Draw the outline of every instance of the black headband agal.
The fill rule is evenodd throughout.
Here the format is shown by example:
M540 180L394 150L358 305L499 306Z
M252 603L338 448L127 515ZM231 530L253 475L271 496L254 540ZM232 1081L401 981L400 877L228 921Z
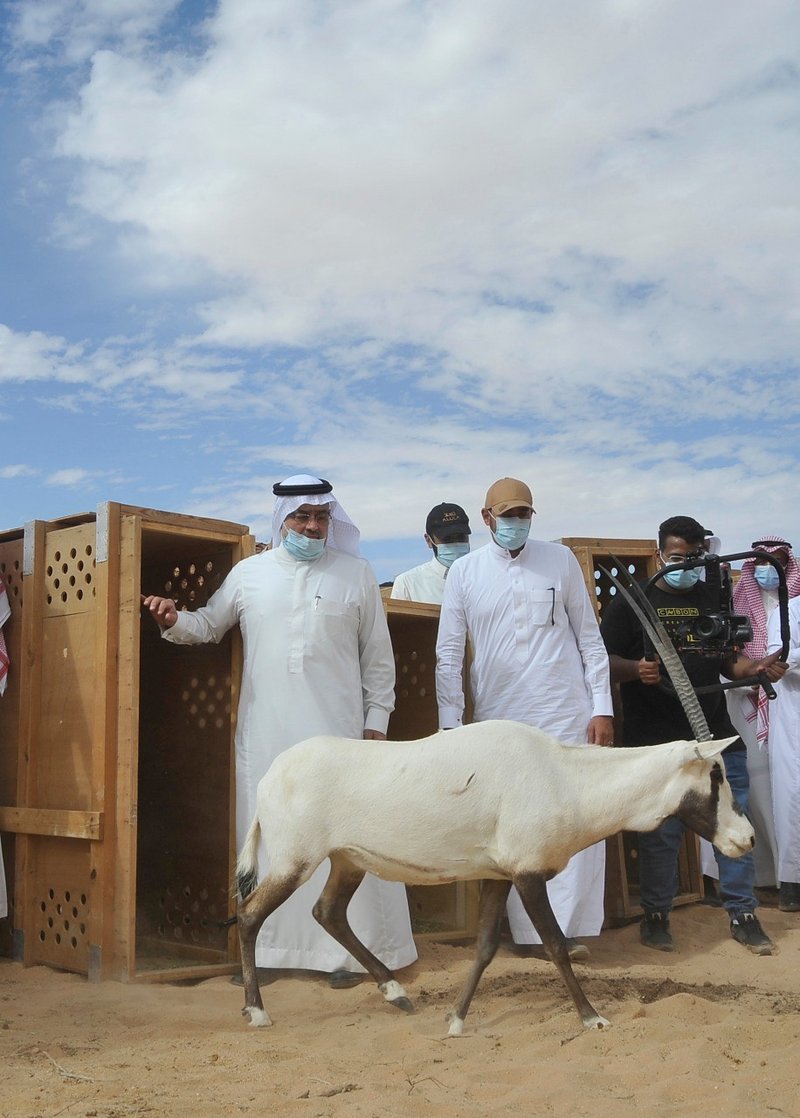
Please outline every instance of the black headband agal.
M792 550L792 544L788 542L780 542L773 540L763 540L759 541L755 541L751 543L751 549L764 549L768 548L775 549Z
M326 494L332 492L332 484L324 479L320 479L318 483L298 485L289 485L278 482L273 485L273 495L280 497L289 497L305 495L312 496Z

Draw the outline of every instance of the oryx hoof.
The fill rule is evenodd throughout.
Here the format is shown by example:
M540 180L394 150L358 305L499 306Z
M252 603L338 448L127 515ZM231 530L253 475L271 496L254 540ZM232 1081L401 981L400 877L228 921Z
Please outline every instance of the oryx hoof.
M248 1017L250 1026L255 1027L271 1027L273 1023L265 1009L256 1007L246 1006L241 1011L243 1016Z

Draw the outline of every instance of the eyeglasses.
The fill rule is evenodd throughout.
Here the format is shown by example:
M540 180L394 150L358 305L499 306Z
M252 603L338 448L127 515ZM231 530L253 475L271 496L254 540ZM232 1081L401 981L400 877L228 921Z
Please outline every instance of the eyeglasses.
M662 552L662 559L667 565L704 559L706 554L704 550L700 549L688 554L680 554L666 555Z
M286 519L290 519L303 526L307 525L313 520L319 525L329 525L332 516L328 510L322 510L314 513L302 512L297 512L289 514Z

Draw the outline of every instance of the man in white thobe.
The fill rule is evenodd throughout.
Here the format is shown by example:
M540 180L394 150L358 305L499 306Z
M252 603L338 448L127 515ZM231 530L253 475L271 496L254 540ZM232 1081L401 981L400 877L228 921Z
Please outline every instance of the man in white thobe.
M775 830L777 845L779 886L779 908L791 912L800 911L800 597L794 597L788 604L790 635L787 670L782 678L774 684L776 695L770 714L768 735ZM782 637L779 612L776 608L770 615L767 627L767 653L772 654L782 649Z
M459 726L464 710L462 675L467 636L472 646L470 681L475 720L510 719L536 726L568 745L613 744L613 712L608 659L580 568L572 552L562 545L528 540L534 501L526 483L506 477L490 487L482 515L493 536L489 544L455 563L446 582L437 643L437 697L442 729ZM603 921L605 845L600 842L573 857L565 869L547 884L551 905L568 942L571 958L587 958L588 948L573 941L576 936L598 935ZM513 889L507 906L512 937L517 944L542 943Z
M774 828L773 805L768 744L769 718L772 705L762 687L727 690L726 697L731 722L745 743L750 784L748 815L756 833L756 844L754 849L755 881L756 886L772 886L779 883L777 845ZM765 560L745 560L733 593L733 610L736 614L749 616L754 638L741 649L751 660L760 660L767 652L767 622L778 604L778 576L773 566ZM783 566L789 599L800 595L800 571L790 543L779 535L762 535L750 544L751 549L765 551ZM703 873L709 872L704 862Z
M395 578L390 597L397 599L440 605L443 597L445 581L451 566L459 558L470 552L469 538L471 531L466 512L457 504L444 502L431 509L426 519L425 543L433 552L432 558L427 562L400 574Z
M239 848L255 813L257 785L279 753L310 736L326 734L368 739L384 739L394 702L394 658L379 588L368 562L358 555L359 532L337 501L328 482L308 475L296 475L273 487L276 497L271 548L238 563L203 609L178 613L172 600L151 597L144 600L168 640L181 644L219 641L235 623L241 627L244 661L236 734L236 829ZM327 862L266 921L257 939L257 967L311 969L330 973L333 987L352 985L364 968L315 922L311 910L327 879ZM393 971L408 965L416 959L404 886L367 875L349 904L348 919L357 937ZM261 848L258 878L263 877L269 852Z

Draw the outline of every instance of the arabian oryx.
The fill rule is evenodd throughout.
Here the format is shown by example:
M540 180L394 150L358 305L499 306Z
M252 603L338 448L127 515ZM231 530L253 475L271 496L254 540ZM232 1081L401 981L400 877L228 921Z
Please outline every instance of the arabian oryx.
M245 994L244 1013L255 1026L271 1025L257 982L254 945L262 922L330 857L331 873L313 911L317 921L365 967L389 1003L410 1012L412 1004L390 971L355 936L346 919L347 905L366 872L413 885L482 880L477 958L450 1018L450 1036L458 1036L479 978L497 950L505 901L512 882L564 981L586 1028L600 1028L608 1023L592 1008L573 972L565 944L548 899L545 884L580 850L620 830L647 831L674 814L732 858L753 847L753 828L733 801L719 753L732 739L698 743L678 742L641 748L566 747L531 726L508 721L486 721L439 733L419 741L381 742L318 736L288 749L273 764L258 787L258 809L237 864L238 920ZM268 870L257 886L257 852L262 838Z

